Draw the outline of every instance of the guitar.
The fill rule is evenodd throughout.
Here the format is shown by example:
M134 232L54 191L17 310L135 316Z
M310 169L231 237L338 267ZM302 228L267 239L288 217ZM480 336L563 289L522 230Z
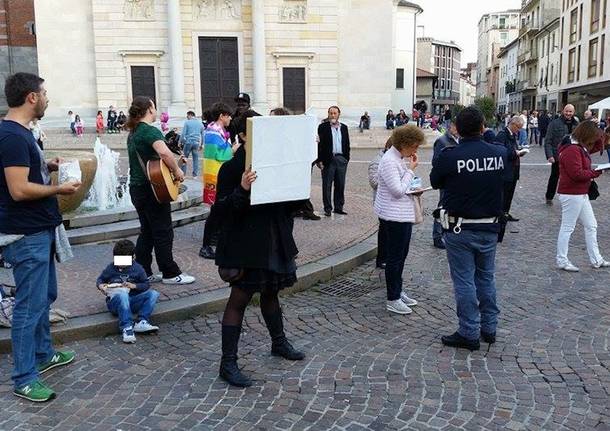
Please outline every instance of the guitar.
M156 200L160 203L168 203L176 200L179 194L179 183L174 178L172 173L164 162L160 160L149 160L146 165L147 171L147 175L150 181Z

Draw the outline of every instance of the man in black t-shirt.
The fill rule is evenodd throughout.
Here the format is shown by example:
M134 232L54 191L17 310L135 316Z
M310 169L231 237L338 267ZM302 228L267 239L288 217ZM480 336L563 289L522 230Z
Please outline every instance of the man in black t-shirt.
M47 401L55 397L55 392L41 382L39 375L52 368L70 363L75 359L75 352L53 350L50 333L49 314L50 306L57 297L57 282L54 261L56 228L62 221L56 196L74 194L80 187L80 182L69 182L58 185L51 185L49 172L58 169L59 159L47 161L29 129L30 121L42 118L48 105L48 100L43 79L31 74L19 73L6 78L5 92L9 110L0 128L0 246L6 245L3 251L5 260L13 266L13 273L16 285L16 293L11 332L14 369L12 376L15 395L36 402Z
M260 116L260 114L252 109L250 105L251 102L250 97L247 93L239 93L234 99L236 106L236 111L232 118L231 122L228 129L231 136L231 140L233 143L236 137L243 146L245 142L247 119L248 118L256 116Z

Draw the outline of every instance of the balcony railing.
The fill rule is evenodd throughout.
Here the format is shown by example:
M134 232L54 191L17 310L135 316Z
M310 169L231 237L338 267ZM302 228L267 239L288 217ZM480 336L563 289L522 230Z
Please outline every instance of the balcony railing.
M532 82L528 80L524 80L526 81L519 81L516 86L516 91L520 91L535 90L537 85L537 83L536 82Z
M521 52L519 54L517 59L519 64L533 62L538 60L537 49L532 50L534 51L529 50Z

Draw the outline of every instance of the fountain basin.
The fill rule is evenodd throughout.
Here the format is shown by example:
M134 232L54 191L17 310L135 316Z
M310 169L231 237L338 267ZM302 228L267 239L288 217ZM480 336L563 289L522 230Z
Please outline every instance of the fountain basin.
M45 151L45 158L51 158L58 157L67 160L78 160L82 174L82 184L78 191L72 195L58 195L59 208L62 215L76 210L81 204L89 192L96 174L97 168L97 158L93 152L83 151L64 151L56 150L54 151ZM52 183L57 185L57 171L51 174Z

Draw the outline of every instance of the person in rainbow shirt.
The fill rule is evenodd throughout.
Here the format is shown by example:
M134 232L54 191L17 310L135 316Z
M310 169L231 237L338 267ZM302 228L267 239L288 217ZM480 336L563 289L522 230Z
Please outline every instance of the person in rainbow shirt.
M233 146L230 139L230 134L227 129L231 121L232 117L231 108L222 102L217 102L204 115L209 123L204 132L203 173L204 190L203 193L203 202L211 205L210 213L206 221L202 247L200 251L200 256L209 259L214 259L215 253L211 245L215 234L218 232L219 223L214 206L216 195L217 176L222 164L232 158L234 153L241 144L237 143Z

